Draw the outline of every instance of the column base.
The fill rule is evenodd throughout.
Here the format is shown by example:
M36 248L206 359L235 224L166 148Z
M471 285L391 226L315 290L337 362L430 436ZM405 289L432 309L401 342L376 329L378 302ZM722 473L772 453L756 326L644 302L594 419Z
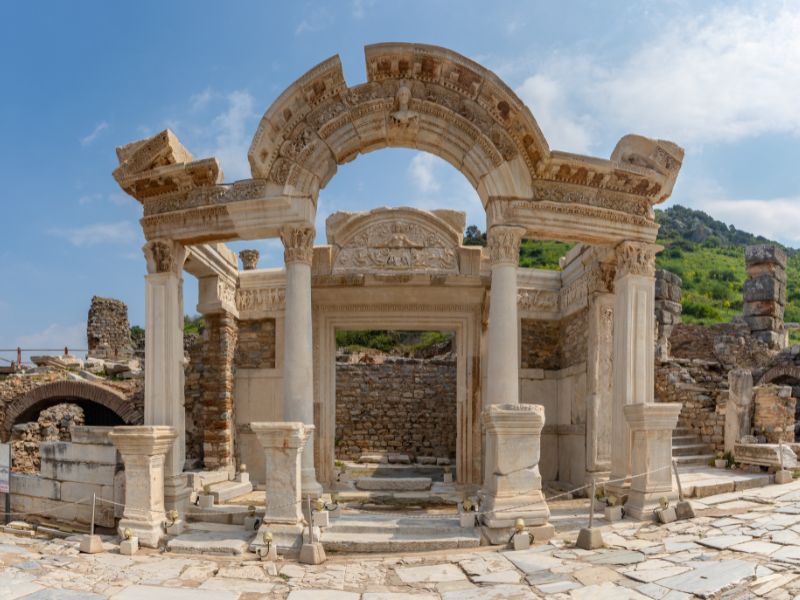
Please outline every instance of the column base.
M119 522L117 530L121 538L125 539L124 531L129 528L133 533L133 537L138 538L138 542L140 546L152 548L159 548L162 543L166 540L167 536L163 528L163 518L157 522L153 521L141 521L123 518Z
M316 473L314 468L306 469L308 468L303 468L301 474L301 494L304 499L309 496L313 499L319 498L323 493L323 487L316 479Z
M661 507L661 499L666 498L672 505L678 498L676 491L648 492L646 493L634 490L630 490L627 502L624 507L626 515L636 520L647 521L655 520L656 516L654 510Z
M250 545L249 549L253 552L259 553L260 549L267 547L263 540L263 534L267 532L271 533L272 537L271 547L273 547L282 554L286 555L297 556L299 553L307 536L306 532L307 528L300 523L293 524L281 523L262 523L253 541Z

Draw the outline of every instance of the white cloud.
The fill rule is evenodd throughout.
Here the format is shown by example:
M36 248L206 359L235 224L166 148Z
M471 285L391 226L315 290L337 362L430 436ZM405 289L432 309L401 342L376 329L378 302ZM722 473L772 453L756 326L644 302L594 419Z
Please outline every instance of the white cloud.
M528 102L548 139L552 137L556 148L562 145L587 146L597 137L595 129L608 128L616 133L632 131L653 137L670 139L690 147L719 142L731 142L768 133L800 134L800 112L797 108L797 99L800 95L800 3L793 1L758 4L747 9L726 5L698 16L698 11L685 11L688 15L664 22L663 29L628 50L621 60L604 59L600 54L575 53L558 54L541 63L535 75L525 80L517 92ZM499 71L511 70L518 75L512 64L533 64L525 56L514 62L498 66ZM591 114L594 127L588 128L586 114ZM580 112L573 109L578 103L583 107Z
M109 125L106 121L102 121L87 135L80 139L81 145L86 146L90 145L99 135L102 132L107 129Z
M99 193L85 194L79 197L78 202L81 206L92 204L99 201L106 200L116 206L127 206L132 200L132 198L126 194L120 192L116 192L106 195Z
M565 90L562 82L550 76L542 74L537 74L525 80L516 92L531 110L551 147L580 154L589 154L592 140L588 118L575 116L568 105L568 95Z
M351 0L351 14L353 18L359 20L364 18L369 10L375 5L375 0Z
M408 172L415 187L422 193L430 193L440 191L440 186L434 172L437 166L437 157L431 154L420 152L415 155L410 162Z
M247 155L254 129L251 125L251 121L257 116L254 110L255 101L252 95L245 91L238 90L226 95L227 108L211 120L209 133L214 139L212 147L208 153L218 158L223 167L227 180L236 180L250 177L250 170Z
M47 233L65 239L74 246L81 247L110 243L123 244L134 243L137 239L137 230L131 222L124 221L113 223L99 223L73 228L53 228Z
M748 199L707 198L692 202L692 207L705 211L713 217L726 223L732 224L738 229L784 243L789 246L796 247L800 245L800 232L796 225L800 220L800 196L795 198Z
M70 325L64 325L56 323L50 325L44 329L30 334L20 336L17 340L16 345L24 349L63 349L65 346L69 348L85 348L87 343L86 338L86 323L82 322Z
M214 92L209 88L208 88L201 92L193 95L189 99L190 111L197 112L205 109L211 101Z
M333 18L329 11L324 7L320 6L307 6L304 12L303 18L295 29L295 35L300 35L304 33L312 33L320 31L330 26L333 22Z

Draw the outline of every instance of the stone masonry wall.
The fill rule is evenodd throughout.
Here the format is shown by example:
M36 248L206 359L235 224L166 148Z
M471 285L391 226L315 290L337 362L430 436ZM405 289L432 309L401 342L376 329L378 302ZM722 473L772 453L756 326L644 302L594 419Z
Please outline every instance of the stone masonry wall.
M667 359L670 354L670 338L674 326L680 323L682 310L681 299L681 293L682 279L675 274L659 268L656 272L655 291L656 350L655 348L656 357L660 359Z
M275 368L275 319L265 319L261 320L239 321L238 341L235 354L235 363L238 368Z
M382 364L355 364L337 361L336 368L336 459L357 460L361 454L397 452L417 456L455 457L457 428L456 359L448 354L446 358L421 359L386 357Z
M754 399L754 411L753 424L756 434L764 435L768 443L788 442L795 443L795 424L796 398L792 397L792 387L770 384L753 387Z
M779 247L772 245L747 246L745 253L748 278L745 282L743 290L744 302L744 317L754 337L777 349L786 348L787 338L784 323L784 311L786 299L786 288L787 278L785 270L787 259L786 253Z
M87 330L88 356L108 360L124 360L133 357L133 350L131 342L127 308L126 304L119 300L94 296L88 313Z
M557 370L587 361L588 331L588 309L584 309L559 320L543 320L523 319L521 325L521 367L551 370Z

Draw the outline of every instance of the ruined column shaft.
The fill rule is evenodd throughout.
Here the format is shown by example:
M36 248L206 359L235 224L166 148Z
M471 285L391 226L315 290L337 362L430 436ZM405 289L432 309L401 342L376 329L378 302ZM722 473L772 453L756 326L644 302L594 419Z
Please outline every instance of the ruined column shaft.
M313 362L312 319L311 296L311 265L313 253L314 227L305 226L287 226L280 234L285 248L286 278L284 337L284 420L300 422L312 427L302 455L302 494L316 496L322 493L322 486L317 482L314 461Z
M613 374L612 449L611 479L627 478L631 473L631 433L623 411L626 405L654 403L654 334L655 253L661 248L655 245L632 242L624 242L617 247L617 274L614 286L615 290L613 340Z
M487 397L484 404L519 404L519 323L517 309L517 276L519 248L524 228L507 226L494 226L489 230L488 241L492 277L491 282L488 333Z

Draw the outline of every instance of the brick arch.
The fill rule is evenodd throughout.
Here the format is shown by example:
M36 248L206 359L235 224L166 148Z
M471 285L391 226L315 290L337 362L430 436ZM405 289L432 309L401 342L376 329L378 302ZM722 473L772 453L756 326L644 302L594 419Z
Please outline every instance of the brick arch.
M759 384L764 384L769 383L781 377L786 377L795 379L800 383L800 366L793 366L785 365L783 366L777 366L770 369L759 379Z
M136 424L142 422L143 416L133 403L120 393L105 387L87 382L69 381L59 381L42 385L32 390L23 396L14 400L7 405L1 433L4 440L10 439L11 432L16 419L26 411L41 402L55 398L73 398L93 402L106 407L117 415L127 424Z

